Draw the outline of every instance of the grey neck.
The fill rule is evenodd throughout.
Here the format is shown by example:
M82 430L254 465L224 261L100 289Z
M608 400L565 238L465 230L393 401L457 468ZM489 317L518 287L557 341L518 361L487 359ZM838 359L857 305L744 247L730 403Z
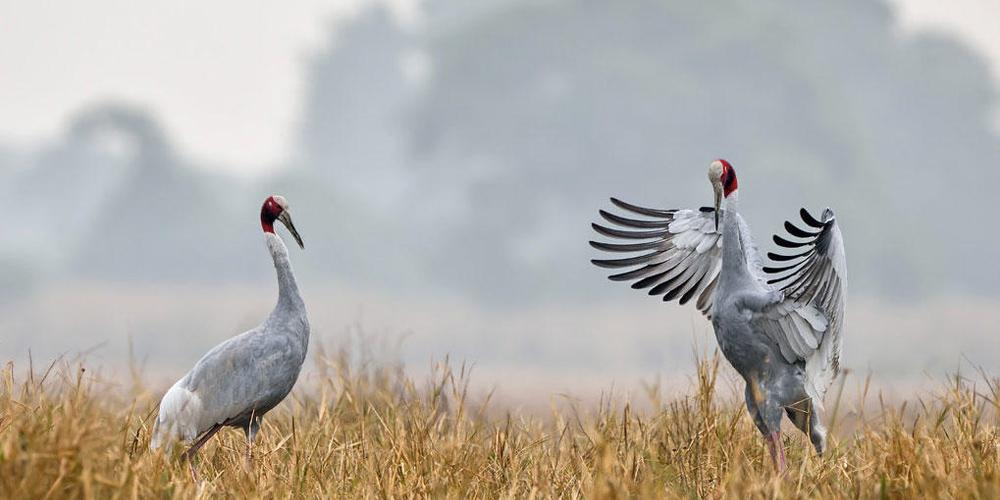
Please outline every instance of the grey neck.
M305 307L301 298L289 259L288 251L280 237L273 233L265 232L265 239L273 260L277 275L277 279L279 292L278 303L278 308L287 307L296 309Z
M740 233L741 229L737 216L738 210L738 189L729 194L725 199L723 221L723 275L736 276L743 278L750 278L746 263L746 254Z

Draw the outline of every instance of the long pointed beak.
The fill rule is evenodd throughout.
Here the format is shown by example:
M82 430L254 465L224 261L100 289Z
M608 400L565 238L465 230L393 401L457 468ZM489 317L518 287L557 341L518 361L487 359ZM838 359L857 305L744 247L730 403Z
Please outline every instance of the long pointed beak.
M290 214L287 210L283 210L277 219L282 222L289 231L301 249L304 249L304 244L293 223Z
M715 220L715 226L716 232L718 232L719 226L719 215L721 200L721 195L720 191L716 188L715 193L715 197L714 206L715 210L714 214Z

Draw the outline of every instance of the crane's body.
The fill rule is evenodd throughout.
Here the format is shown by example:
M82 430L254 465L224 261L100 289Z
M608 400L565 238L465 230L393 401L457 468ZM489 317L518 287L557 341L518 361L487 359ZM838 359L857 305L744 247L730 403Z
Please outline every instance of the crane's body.
M279 293L277 303L263 323L251 330L222 342L202 357L189 372L169 389L162 399L151 442L153 450L176 440L193 444L185 454L190 459L204 443L221 428L227 426L243 429L248 439L247 459L249 463L249 449L259 430L262 417L285 398L296 382L307 351L309 339L309 325L303 300L300 296L284 243L273 231L273 220L282 220L300 245L301 241L291 222L284 199L276 196L266 201L261 214L265 240L276 269Z
M815 410L822 409L823 396L839 370L846 291L846 268L842 238L832 211L826 208L820 221L800 210L806 231L786 221L785 228L791 235L807 241L791 241L775 235L774 241L785 248L806 248L796 255L767 254L773 261L790 265L778 267L764 267L746 224L737 212L738 195L735 171L727 162L718 159L708 173L716 193L716 207L696 210L660 210L643 208L612 199L617 206L653 220L630 219L601 211L603 218L622 227L643 229L638 231L609 228L595 224L593 229L609 237L651 241L629 244L590 242L597 249L615 252L652 251L646 254L626 259L594 260L595 265L612 268L643 266L610 277L617 281L634 281L632 288L644 289L667 300L679 299L682 304L697 297L697 307L711 319L721 352L746 382L745 398L749 414L769 444L771 455L779 469L785 469L785 460L780 441L780 424L783 413L809 437L818 454L825 450L825 431ZM724 211L719 203L725 197Z

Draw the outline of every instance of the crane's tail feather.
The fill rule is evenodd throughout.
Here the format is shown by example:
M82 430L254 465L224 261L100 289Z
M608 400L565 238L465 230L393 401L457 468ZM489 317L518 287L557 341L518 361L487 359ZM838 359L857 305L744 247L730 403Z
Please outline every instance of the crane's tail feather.
M186 388L181 386L180 380L166 392L161 402L150 443L150 449L155 450L167 443L169 450L178 439L184 442L190 442L198 437L198 421L203 408L201 399L198 395Z

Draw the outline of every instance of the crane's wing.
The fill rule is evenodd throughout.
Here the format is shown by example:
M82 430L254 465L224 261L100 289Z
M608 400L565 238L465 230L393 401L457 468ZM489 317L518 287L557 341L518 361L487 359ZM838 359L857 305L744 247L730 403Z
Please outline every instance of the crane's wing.
M604 236L638 241L631 243L609 243L590 241L591 246L602 251L615 252L645 252L637 256L618 259L593 259L592 263L603 268L626 270L608 277L614 281L632 281L633 289L648 289L649 295L662 295L665 302L677 299L683 305L697 296L696 307L710 318L712 311L714 291L719 277L722 261L722 213L719 214L719 229L716 228L716 214L713 208L666 210L644 208L611 198L613 204L626 211L644 217L639 219L617 215L601 210L599 215L618 228L592 224L593 229Z
M765 334L777 343L784 358L790 363L804 362L808 379L815 399L822 405L822 397L838 373L845 314L846 292L846 261L843 240L833 211L827 207L819 221L803 208L799 211L806 230L786 221L784 226L789 235L797 239L787 239L776 234L773 239L777 245L790 249L790 254L767 253L776 266L762 268L769 278L767 283L784 292L784 300L755 315L753 320Z
M305 354L302 347L285 335L268 335L263 325L224 342L205 355L195 366L189 374L186 385L203 400L206 406L204 417L207 423L228 425L232 422L248 418L251 413L262 415L280 402L295 384Z

